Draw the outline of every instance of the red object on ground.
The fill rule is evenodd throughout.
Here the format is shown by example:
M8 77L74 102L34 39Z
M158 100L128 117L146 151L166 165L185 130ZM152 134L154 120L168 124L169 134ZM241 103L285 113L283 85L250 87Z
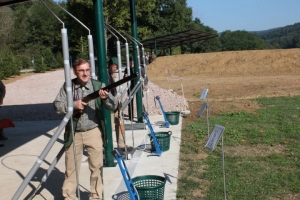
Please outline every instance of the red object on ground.
M15 124L9 119L0 119L0 129L12 127L15 127Z

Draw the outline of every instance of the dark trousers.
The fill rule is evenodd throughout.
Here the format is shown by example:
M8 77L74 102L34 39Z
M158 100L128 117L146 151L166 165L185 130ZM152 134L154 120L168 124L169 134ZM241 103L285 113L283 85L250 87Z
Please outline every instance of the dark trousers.
M133 96L129 104L128 105L128 112L129 120L132 121L134 117L134 96ZM128 96L130 93L131 92L128 92Z

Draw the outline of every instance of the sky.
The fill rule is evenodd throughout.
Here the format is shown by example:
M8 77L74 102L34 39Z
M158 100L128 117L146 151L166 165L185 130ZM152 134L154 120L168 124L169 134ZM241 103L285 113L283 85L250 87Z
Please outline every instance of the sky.
M222 32L226 30L234 31L238 30L255 31L260 31L294 24L300 22L300 0L187 0L187 6L193 8L193 18L199 18L202 24L210 27L214 29L218 32Z

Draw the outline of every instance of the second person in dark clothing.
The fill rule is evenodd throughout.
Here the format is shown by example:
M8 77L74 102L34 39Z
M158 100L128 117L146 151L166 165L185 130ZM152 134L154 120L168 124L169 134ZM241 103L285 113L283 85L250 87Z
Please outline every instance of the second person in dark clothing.
M134 111L134 95L133 97L128 105L128 112L129 120L132 121L133 121ZM128 72L127 67L124 72L124 77L126 77L133 74L134 72L134 62L131 56L130 59L130 75ZM135 85L135 81L133 78L130 83L130 87L127 93L128 93L129 96L130 93L133 89Z
M125 149L125 142L121 133L120 134L120 129L118 111L116 110L112 112L111 113L111 118L112 130L115 130L116 134L117 146L122 149ZM112 57L108 62L108 81L109 85L115 82L115 74L118 69L119 69L118 64L118 60L116 57ZM115 88L111 90L111 94L114 96L118 95L117 94L117 89ZM121 106L119 105L118 105L119 107Z
M145 66L143 65L141 65L141 75L143 79L143 86L142 90L148 90L148 78L146 74ZM131 100L130 104L128 104L128 110L129 120L132 121L133 121L134 115L134 95ZM130 59L130 74L131 76L134 72L135 74L134 67L134 62L131 56ZM135 85L135 80L133 79L132 81L131 79L130 90L128 90L128 96L130 93L130 91L132 91ZM126 68L124 72L124 77L125 77L129 76L127 68Z

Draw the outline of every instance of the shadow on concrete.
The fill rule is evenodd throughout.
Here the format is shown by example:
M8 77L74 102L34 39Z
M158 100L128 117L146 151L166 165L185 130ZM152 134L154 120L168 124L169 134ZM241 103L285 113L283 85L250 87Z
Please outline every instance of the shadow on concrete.
M16 105L7 105L1 106L0 113L0 119L3 118L7 118L12 120L13 122L18 121L32 121L53 120L61 120L63 119L63 115L57 114L54 110L53 104L51 103L44 103L42 104L36 104Z
M23 166L14 166L14 164L10 161L14 159L18 160L27 159L31 161L36 160L42 152L42 149L32 153L26 152L19 153L12 155L10 154L24 145L33 145L31 149L35 149L35 145L41 145L39 144L29 143L41 136L46 136L43 140L47 145L52 137L56 127L60 125L63 115L59 115L54 112L52 104L48 104L17 105L9 106L2 106L0 110L0 118L9 118L14 122L15 126L14 128L6 128L3 130L8 140L1 141L5 146L0 148L0 157L2 166L14 171L23 181L27 175L21 170ZM41 195L43 190L46 189L57 198L61 198L61 190L64 179L64 173L58 170L55 166L50 175L43 183L42 177L45 175L53 160L47 160L47 156L42 162L46 165L47 169L44 169L40 166L28 184L32 191L26 195L25 199L28 199L32 196L37 196L39 195L44 199ZM56 142L63 148L63 139L57 138ZM88 197L89 192L85 192Z
M9 140L1 141L5 146L0 148L0 157L1 157L6 154L33 140L42 135L43 135L49 138L49 141L52 137L52 134L46 133L53 129L59 125L60 121L52 121L52 123L50 123L46 121L31 121L29 122L14 122L16 126L15 128L4 129L4 132L8 139ZM58 138L57 141L63 145L64 143L63 139ZM37 152L38 154L42 152Z

